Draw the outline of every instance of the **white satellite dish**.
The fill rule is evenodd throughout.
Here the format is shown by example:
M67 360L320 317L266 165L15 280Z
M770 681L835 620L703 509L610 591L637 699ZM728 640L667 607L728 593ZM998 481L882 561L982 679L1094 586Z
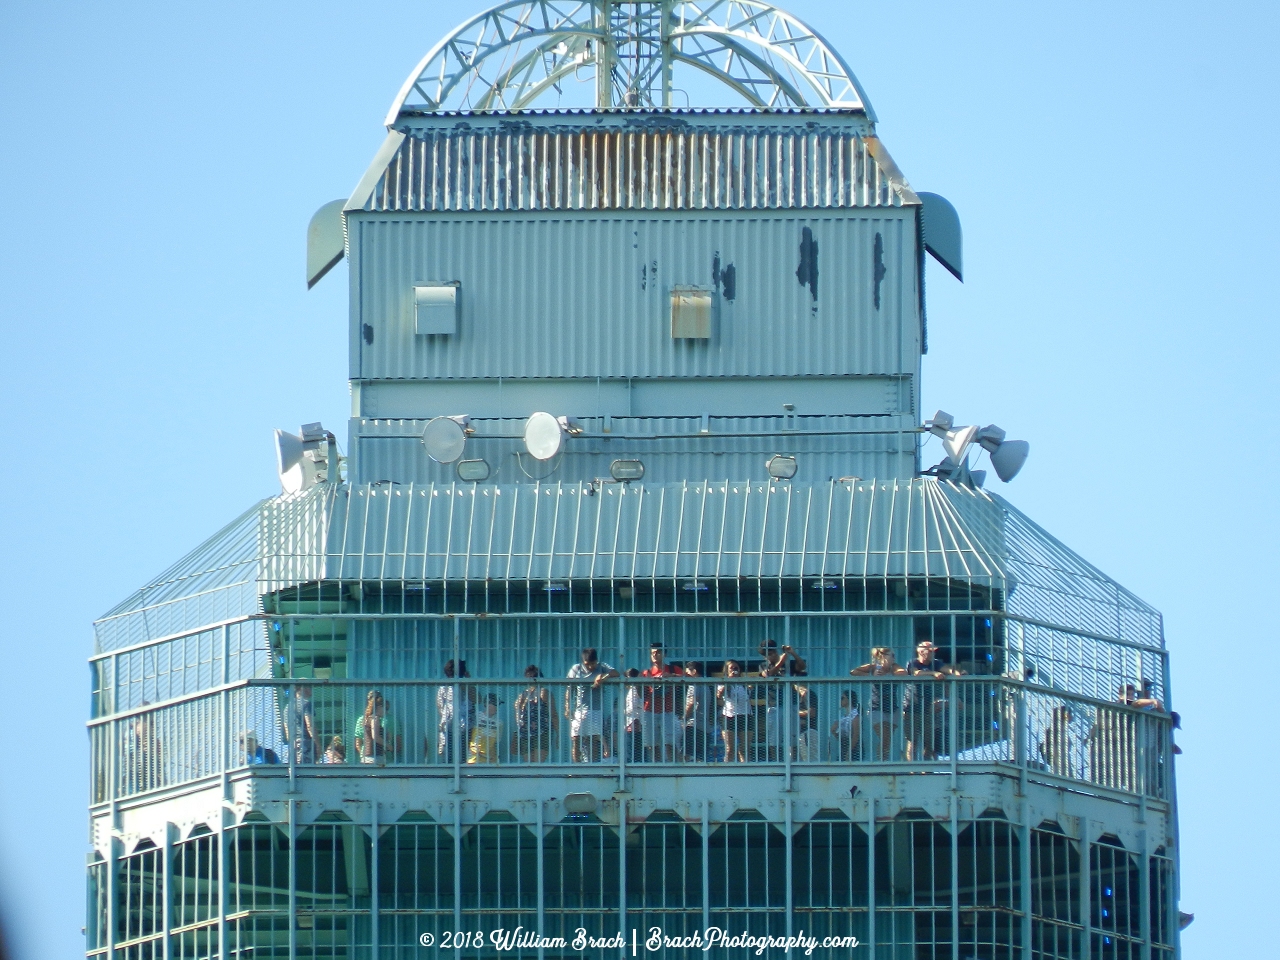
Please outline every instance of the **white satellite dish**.
M948 456L958 464L962 462L964 454L978 432L978 426L966 426L953 430L948 430L942 438L944 448Z
M429 422L423 432L421 439L429 457L436 462L444 464L453 463L462 457L466 441L466 427L458 418L444 417L436 417Z
M550 413L542 412L535 412L527 420L524 433L524 443L530 455L540 461L550 460L562 449L564 437L564 429L558 419Z
M304 473L302 465L304 442L302 438L277 428L274 432L276 445L278 474L284 494L296 493L302 489L304 482Z
M1024 464L1029 454L1029 444L1026 440L1002 441L990 456L991 465L1002 482L1008 483L1016 476Z

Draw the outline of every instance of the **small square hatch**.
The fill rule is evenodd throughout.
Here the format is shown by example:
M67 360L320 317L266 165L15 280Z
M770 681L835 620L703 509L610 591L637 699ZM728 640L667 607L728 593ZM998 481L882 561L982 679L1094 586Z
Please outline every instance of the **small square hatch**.
M415 335L449 335L456 334L458 321L458 297L460 285L456 280L445 282L425 282L414 286Z
M690 286L673 286L671 293L671 338L676 339L696 339L709 340L711 337L713 294L710 289Z

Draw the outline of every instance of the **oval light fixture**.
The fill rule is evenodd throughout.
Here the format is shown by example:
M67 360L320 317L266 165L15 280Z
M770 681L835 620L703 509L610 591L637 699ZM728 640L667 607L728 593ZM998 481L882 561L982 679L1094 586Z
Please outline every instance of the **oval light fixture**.
M490 475L490 467L484 459L459 460L455 469L458 479L469 482L478 482L486 480Z
M552 459L562 449L564 438L564 429L558 419L550 413L542 412L534 412L526 422L524 433L524 443L529 454L537 460L544 461Z
M610 468L610 476L616 481L630 481L643 479L645 472L645 468L642 461L634 459L620 459L612 461Z
M790 455L775 455L767 461L766 468L771 478L778 479L792 479L797 473L798 465L795 457Z
M439 463L453 463L461 458L465 447L467 433L465 418L443 417L436 417L429 422L423 432L421 439L429 457Z

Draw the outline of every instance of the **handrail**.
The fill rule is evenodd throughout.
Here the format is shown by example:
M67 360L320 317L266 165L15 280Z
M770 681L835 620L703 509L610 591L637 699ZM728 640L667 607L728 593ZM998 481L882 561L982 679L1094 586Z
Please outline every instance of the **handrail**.
M807 771L958 771L974 766L1008 765L1012 770L1163 800L1172 792L1171 718L1163 712L1056 691L1036 684L994 677L853 677L841 679L764 678L757 675L728 678L615 678L595 686L579 679L493 680L247 680L90 722L92 803L138 795L250 766L288 770L290 777L396 770L459 779L551 769L625 778L649 770L657 774L779 774L789 779Z

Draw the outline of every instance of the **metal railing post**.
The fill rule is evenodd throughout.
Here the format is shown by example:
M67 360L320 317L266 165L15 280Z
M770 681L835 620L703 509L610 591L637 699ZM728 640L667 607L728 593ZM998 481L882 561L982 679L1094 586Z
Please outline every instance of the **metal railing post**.
M161 900L162 960L170 960L172 953L171 937L173 904L173 873L172 868L173 846L173 825L166 822L164 830L161 855L162 859Z
M794 691L791 680L785 679L782 683L783 688L779 700L779 709L781 716L780 730L776 731L778 735L778 746L784 766L784 782L783 791L788 792L792 791L791 727L792 699ZM766 751L768 746L766 742Z
M297 888L296 807L297 801L292 797L286 800L287 806L288 854L288 918L289 926L287 943L289 960L297 960L297 930L298 926L297 909Z
M370 801L370 825L371 839L370 878L371 946L370 957L377 958L380 952L379 919L380 908L379 889L379 873L380 869L379 854L379 804L376 798Z
M544 864L545 852L545 829L544 825L545 817L545 802L539 797L536 801L536 856L537 908L537 927L540 938L545 932L545 868ZM545 948L540 944L538 948L538 959L543 960L545 953Z
M868 955L873 958L876 956L876 805L876 797L868 796L867 801L868 806L867 821L868 855L868 938L870 949Z
M701 865L702 910L703 930L710 928L709 849L710 817L710 800L705 798L702 802L702 822L701 845L702 860Z

